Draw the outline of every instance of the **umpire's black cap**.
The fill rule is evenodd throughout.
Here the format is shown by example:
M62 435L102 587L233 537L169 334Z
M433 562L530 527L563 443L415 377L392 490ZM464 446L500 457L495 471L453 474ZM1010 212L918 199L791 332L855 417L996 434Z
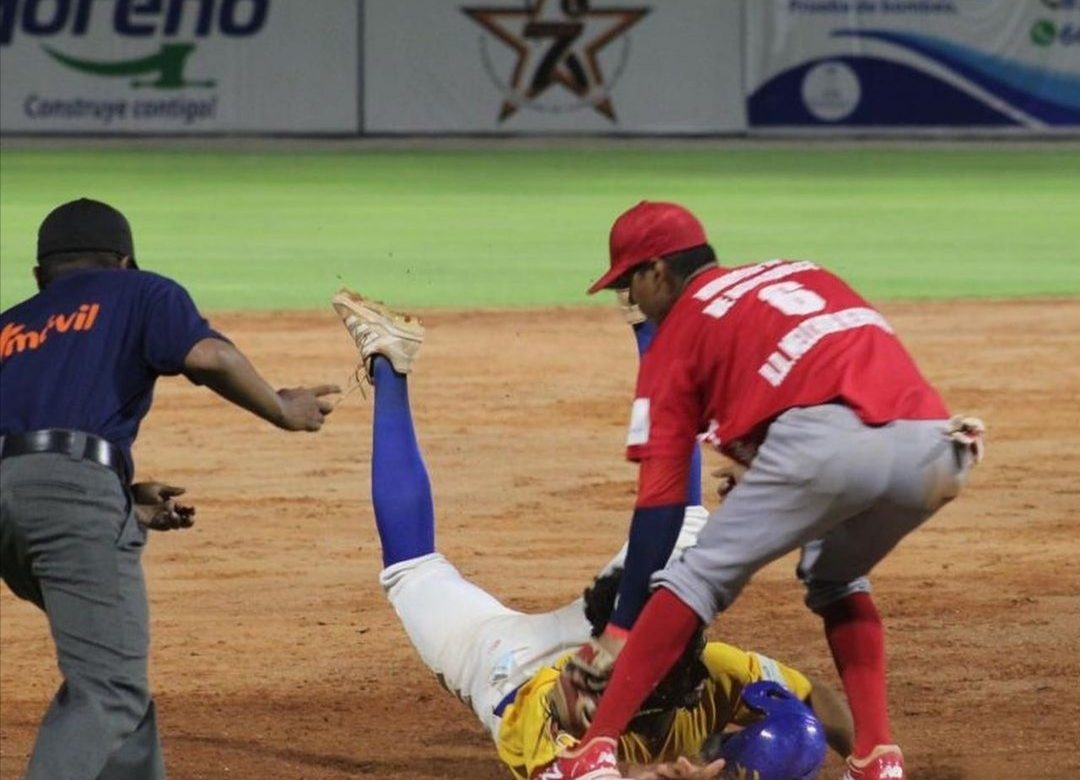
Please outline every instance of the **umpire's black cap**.
M41 224L38 234L37 257L39 261L54 253L81 251L101 251L114 252L132 259L130 267L137 268L130 225L122 213L116 209L102 202L86 198L82 198L61 205L48 214Z

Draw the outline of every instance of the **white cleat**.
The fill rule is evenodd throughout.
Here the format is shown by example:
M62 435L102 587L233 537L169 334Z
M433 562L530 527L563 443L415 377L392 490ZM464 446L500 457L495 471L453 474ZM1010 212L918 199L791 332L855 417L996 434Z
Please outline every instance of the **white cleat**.
M377 354L387 358L396 372L403 374L409 373L424 338L424 328L418 319L410 315L394 311L379 302L367 299L352 291L344 288L332 297L331 302L356 344L369 380L372 378L372 360Z

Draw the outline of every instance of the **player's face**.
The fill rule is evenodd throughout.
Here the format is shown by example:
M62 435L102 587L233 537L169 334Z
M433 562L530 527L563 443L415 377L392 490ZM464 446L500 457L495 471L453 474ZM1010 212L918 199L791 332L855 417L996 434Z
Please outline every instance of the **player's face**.
M674 303L677 294L673 287L671 275L667 271L662 259L644 265L635 270L631 276L629 290L631 302L637 304L646 317L658 323L664 318Z

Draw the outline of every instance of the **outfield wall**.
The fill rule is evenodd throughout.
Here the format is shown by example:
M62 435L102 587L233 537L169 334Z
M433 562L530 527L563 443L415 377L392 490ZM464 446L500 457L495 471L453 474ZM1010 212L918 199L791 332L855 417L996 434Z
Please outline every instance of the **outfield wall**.
M1047 134L1080 131L1080 0L0 0L0 132L26 134L167 135L232 134L337 135L393 134L728 135L763 133L905 132Z

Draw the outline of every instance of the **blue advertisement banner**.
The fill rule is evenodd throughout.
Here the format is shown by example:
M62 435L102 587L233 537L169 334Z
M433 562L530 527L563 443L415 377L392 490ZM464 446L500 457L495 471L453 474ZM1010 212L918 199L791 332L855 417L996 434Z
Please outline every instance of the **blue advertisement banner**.
M748 38L746 72L748 121L751 127L1009 128L1050 130L1080 127L1080 0L767 0L747 5Z

